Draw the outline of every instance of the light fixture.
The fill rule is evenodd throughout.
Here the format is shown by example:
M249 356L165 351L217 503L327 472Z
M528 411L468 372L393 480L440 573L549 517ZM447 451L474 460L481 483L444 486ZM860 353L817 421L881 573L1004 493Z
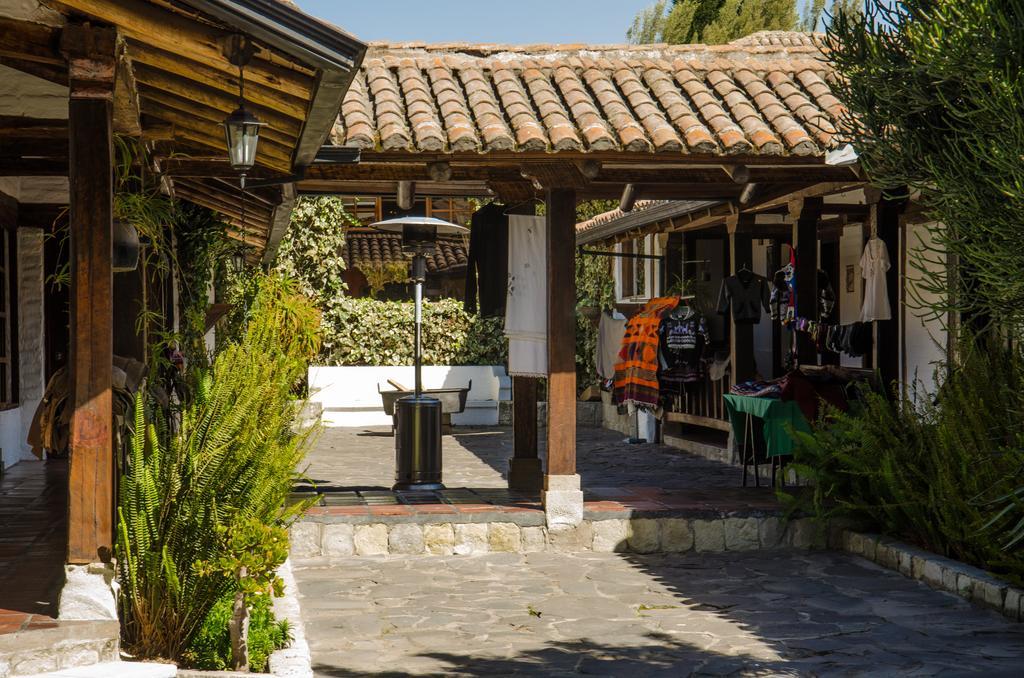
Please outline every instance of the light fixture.
M234 250L231 255L232 265L234 271L239 274L243 272L246 264L245 249L244 245L241 245Z
M255 52L255 48L245 36L237 35L232 37L226 52L231 63L239 68L239 106L222 122L231 167L240 173L240 185L244 188L246 174L255 166L260 129L265 123L260 122L256 116L245 107L244 88L244 68Z

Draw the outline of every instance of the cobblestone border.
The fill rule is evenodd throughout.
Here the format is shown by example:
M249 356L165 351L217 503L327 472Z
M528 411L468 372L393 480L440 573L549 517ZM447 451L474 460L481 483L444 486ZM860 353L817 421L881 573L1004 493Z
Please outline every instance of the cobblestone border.
M296 557L339 556L362 556L473 555L492 552L609 552L666 553L745 551L781 548L809 549L826 547L825 535L807 517L786 522L778 515L739 517L693 518L676 517L587 520L577 527L549 528L542 525L521 525L514 522L419 522L354 524L350 523L300 521L291 527L291 554Z
M982 570L932 553L883 536L844 530L834 547L869 560L881 566L925 583L933 588L954 594L974 603L996 610L1012 621L1024 622L1024 590L1018 589Z

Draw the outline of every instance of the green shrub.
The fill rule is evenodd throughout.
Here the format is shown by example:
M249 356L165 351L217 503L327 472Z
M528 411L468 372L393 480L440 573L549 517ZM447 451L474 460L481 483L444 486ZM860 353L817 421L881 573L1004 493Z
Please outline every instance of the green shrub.
M1006 549L1019 518L1020 503L1000 517L996 499L1007 496L1021 484L1024 458L1024 356L1019 348L982 348L967 341L960 345L973 347L961 357L951 375L944 379L934 398L922 392L892 402L879 393L867 393L863 404L845 414L827 413L813 434L800 434L796 458L796 471L814 482L814 492L810 504L802 504L824 518L840 516L946 556L977 565L1019 581L1024 580L1024 550L1019 545ZM803 501L790 495L789 500L799 507Z
M377 366L413 364L413 303L340 297L324 312L322 363L328 365L356 365ZM507 363L507 347L501 318L483 318L465 313L459 300L443 299L436 301L425 301L423 307L423 357L425 365L500 365Z
M294 293L290 282L257 275L259 288L240 341L226 345L194 386L191 399L168 425L168 415L140 391L136 403L129 461L121 477L116 550L124 647L139 658L180 659L218 601L247 585L227 568L217 566L227 558L238 557L238 542L232 536L255 524L284 528L305 506L284 507L295 478L295 470L305 453L309 434L294 434L291 427L297 410L290 393L319 347L316 331L320 317L304 298ZM268 529L264 534L271 540L281 532ZM265 545L274 559L275 545Z
M232 666L232 653L228 625L232 615L233 594L228 594L217 601L206 617L183 655L184 662L194 668L202 670L230 670ZM248 644L250 670L265 673L270 655L276 650L287 646L292 639L288 622L275 620L271 608L270 595L260 595L251 599Z

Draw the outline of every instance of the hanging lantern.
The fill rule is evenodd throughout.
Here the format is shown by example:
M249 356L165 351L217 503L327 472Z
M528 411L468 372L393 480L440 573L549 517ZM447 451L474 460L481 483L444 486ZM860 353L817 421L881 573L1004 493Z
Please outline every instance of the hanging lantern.
M260 128L266 124L258 120L255 115L248 111L243 106L239 106L223 123L230 164L233 169L243 174L251 170L255 164Z
M135 270L138 265L140 250L140 241L138 232L132 224L119 219L114 219L112 226L112 266L113 272L126 272Z
M232 265L235 272L240 274L244 271L246 264L246 252L244 246L240 246L231 254Z

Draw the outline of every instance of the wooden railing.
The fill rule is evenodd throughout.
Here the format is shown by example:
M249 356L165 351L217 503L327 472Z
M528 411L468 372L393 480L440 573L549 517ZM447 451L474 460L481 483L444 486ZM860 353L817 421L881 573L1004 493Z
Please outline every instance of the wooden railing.
M729 425L723 395L728 392L729 376L728 371L722 379L715 381L709 379L685 389L682 395L673 396L669 407L665 413L665 420L702 426L728 431Z

